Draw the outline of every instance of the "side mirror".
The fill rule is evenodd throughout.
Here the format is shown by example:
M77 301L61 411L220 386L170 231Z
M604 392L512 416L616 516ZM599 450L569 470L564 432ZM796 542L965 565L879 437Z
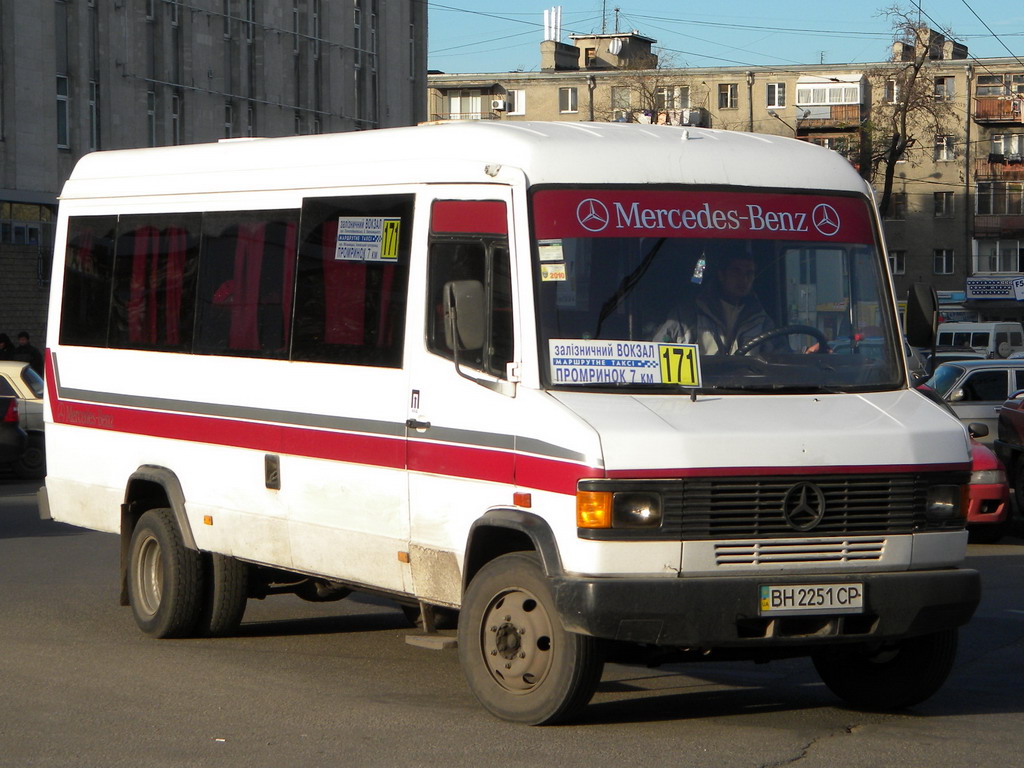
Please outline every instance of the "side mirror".
M453 351L459 351L480 349L483 345L486 325L484 291L482 282L473 280L462 280L445 283L443 294L443 302L445 337L446 346Z
M968 426L969 435L973 438L983 438L988 436L990 431L987 425L981 422L971 422Z
M965 396L965 392L963 388L959 388L954 390L948 395L947 400L950 402L958 402L964 400Z

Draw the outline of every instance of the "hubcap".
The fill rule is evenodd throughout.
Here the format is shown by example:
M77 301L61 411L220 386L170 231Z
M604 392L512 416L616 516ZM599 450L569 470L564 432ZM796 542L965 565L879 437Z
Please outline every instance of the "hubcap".
M148 616L154 616L160 607L164 575L160 544L154 536L147 536L140 546L136 569L135 578L140 612Z
M525 589L514 588L499 593L493 598L484 614L481 630L481 648L487 667L496 683L509 692L526 694L543 682L552 665L552 624L549 616L535 596Z

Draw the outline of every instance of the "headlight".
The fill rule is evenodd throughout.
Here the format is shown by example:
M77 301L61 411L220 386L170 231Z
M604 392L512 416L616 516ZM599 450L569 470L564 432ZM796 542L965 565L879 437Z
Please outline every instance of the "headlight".
M961 496L967 493L966 486L944 485L936 485L929 488L926 499L926 516L929 522L940 523L962 518Z
M972 472L970 482L972 485L989 484L1001 484L1006 482L1006 476L1005 471L998 469L993 470L988 470Z
M661 526L662 516L662 509L661 500L659 494L636 492L621 492L613 494L613 528L654 528Z

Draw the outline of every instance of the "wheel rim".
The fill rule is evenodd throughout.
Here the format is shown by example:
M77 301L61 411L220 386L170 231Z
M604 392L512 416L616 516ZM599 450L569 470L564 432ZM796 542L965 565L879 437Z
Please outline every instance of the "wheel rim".
M139 610L147 616L154 616L160 607L164 577L163 565L160 544L154 536L147 536L140 544L135 573L135 582L137 587L138 605Z
M514 588L498 593L490 602L484 614L481 629L481 645L484 661L494 681L505 690L514 693L527 693L543 683L552 665L553 648L551 619L541 602L526 589Z

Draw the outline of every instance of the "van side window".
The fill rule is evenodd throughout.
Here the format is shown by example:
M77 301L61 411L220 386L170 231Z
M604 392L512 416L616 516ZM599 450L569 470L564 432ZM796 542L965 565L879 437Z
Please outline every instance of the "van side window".
M114 259L114 245L117 220L115 216L77 217L69 219L64 274L64 287L61 311L60 344L99 347L106 346Z
M414 206L413 195L376 196L305 199L301 215L299 255L296 281L292 360L341 363L398 368L402 366L407 289Z
M194 290L199 251L201 215L197 214L171 214L154 216L121 216L117 230L110 342L112 346L136 349L159 349L165 351L187 351L191 350L195 294Z
M198 278L197 323L194 351L198 353L255 356L281 358L287 357L289 347L298 222L298 211L204 213L202 255Z
M427 346L430 351L449 359L454 358L453 349L458 344L459 363L499 377L506 376L507 365L513 358L513 321L511 275L506 204L497 200L435 200L431 208L431 233L428 275ZM457 319L462 332L453 329L449 312L456 294L470 300L456 304L462 314Z

